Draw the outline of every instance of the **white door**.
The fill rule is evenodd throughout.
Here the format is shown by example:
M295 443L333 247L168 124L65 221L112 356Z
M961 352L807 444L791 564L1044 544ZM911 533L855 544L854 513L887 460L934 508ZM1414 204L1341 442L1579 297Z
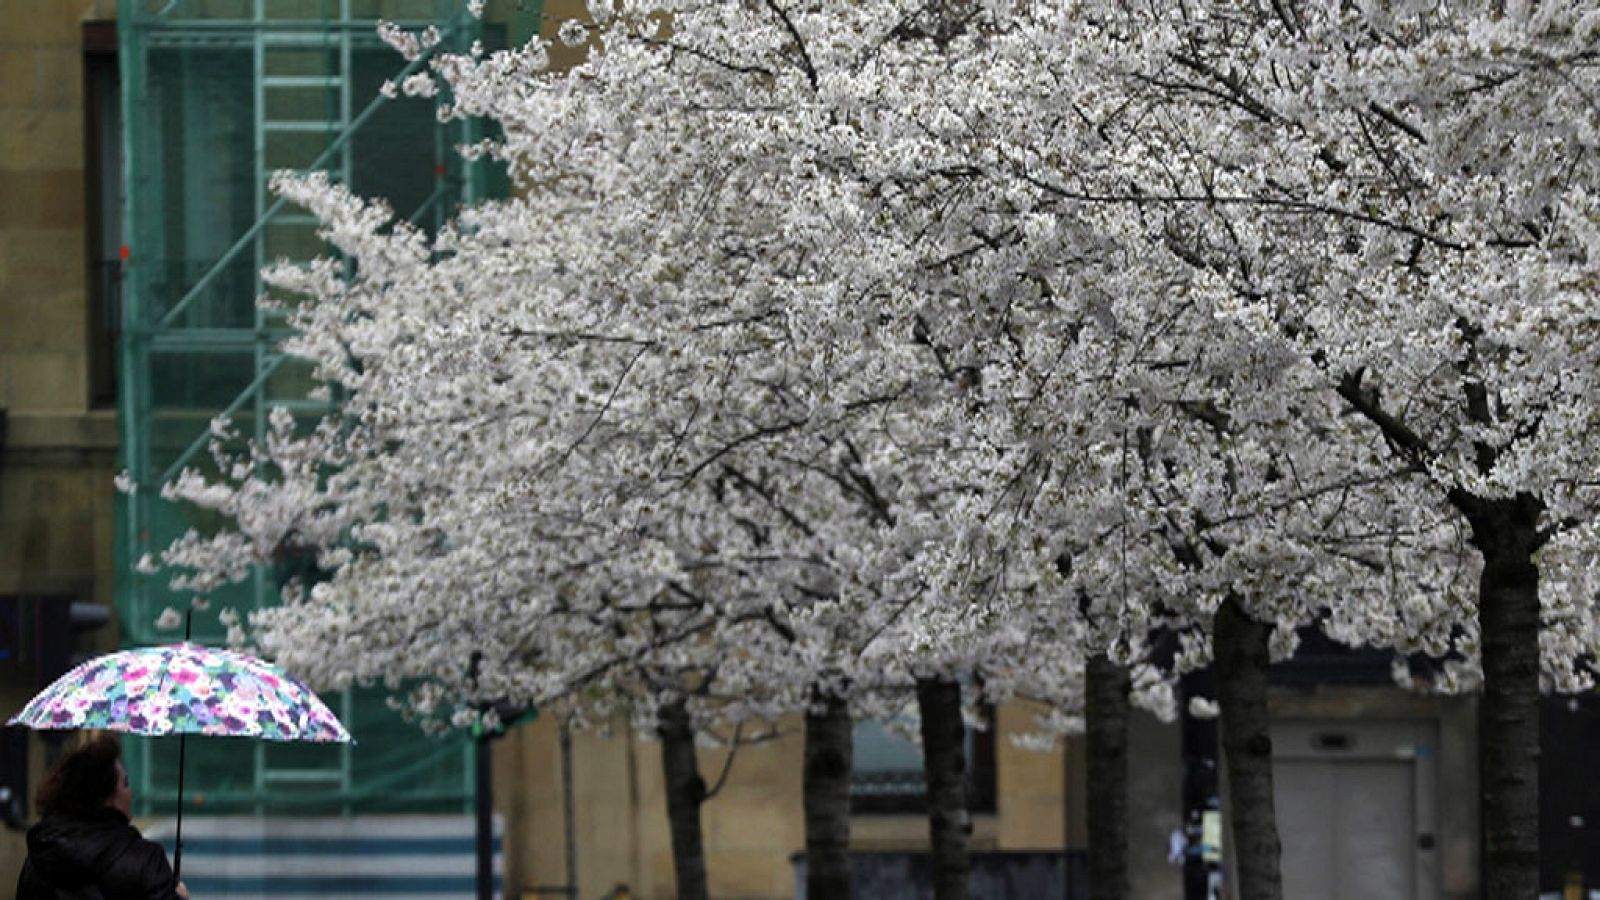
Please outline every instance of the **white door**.
M1288 722L1274 728L1274 778L1285 896L1305 900L1433 900L1432 877L1432 749L1426 738L1433 729L1418 723Z

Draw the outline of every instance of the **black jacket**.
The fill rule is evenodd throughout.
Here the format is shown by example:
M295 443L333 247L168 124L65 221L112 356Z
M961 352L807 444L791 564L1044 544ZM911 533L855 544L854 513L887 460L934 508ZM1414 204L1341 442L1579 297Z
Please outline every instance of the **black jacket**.
M52 817L44 818L27 832L28 857L18 882L16 900L172 900L177 898L175 876L160 845L144 839L120 812L108 807L86 820Z

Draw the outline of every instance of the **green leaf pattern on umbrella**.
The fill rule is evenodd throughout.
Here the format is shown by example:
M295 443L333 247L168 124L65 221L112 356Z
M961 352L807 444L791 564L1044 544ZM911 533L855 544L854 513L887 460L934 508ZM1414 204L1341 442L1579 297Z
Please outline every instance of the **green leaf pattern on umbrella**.
M48 730L102 729L154 736L180 733L247 737L279 741L351 742L347 730L314 693L298 680L272 665L236 652L186 643L180 645L135 649L109 654L81 664L44 690L8 723Z

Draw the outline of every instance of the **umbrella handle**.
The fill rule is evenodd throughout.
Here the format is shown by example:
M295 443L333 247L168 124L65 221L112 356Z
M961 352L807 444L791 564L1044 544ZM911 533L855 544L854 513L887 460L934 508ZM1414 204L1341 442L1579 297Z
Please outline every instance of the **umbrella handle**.
M178 799L173 868L175 882L180 880L181 871L182 841L182 827L186 734L180 733L180 742L178 784L177 792Z

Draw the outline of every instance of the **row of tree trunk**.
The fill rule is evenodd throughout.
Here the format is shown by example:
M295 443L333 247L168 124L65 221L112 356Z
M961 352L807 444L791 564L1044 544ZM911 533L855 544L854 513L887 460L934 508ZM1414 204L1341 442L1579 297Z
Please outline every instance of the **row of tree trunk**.
M813 900L847 900L852 894L849 857L850 809L854 722L846 699L817 690L805 718L804 776L807 894ZM965 740L961 687L954 679L932 678L917 682L927 788L935 900L968 900L970 867ZM657 735L660 741L678 900L709 900L700 811L708 793L696 761L694 728L685 703L680 699L663 704L657 712Z
M1275 822L1267 704L1268 628L1229 600L1218 613L1214 639L1223 749L1226 757L1240 900L1282 900L1279 841ZM1128 669L1101 655L1091 658L1086 674L1088 859L1090 900L1126 900L1130 895L1127 849L1127 775L1130 680ZM804 779L807 897L817 900L852 897L849 856L850 802L854 721L844 698L817 692L805 717ZM926 776L934 900L968 900L971 872L966 784L965 736L959 682L931 678L917 683ZM696 763L694 730L683 702L664 704L658 716L677 889L679 900L709 900L700 811L707 792Z
M1538 853L1538 572L1523 542L1514 548L1488 548L1480 589L1486 687L1480 706L1479 746L1484 826L1485 900L1523 900L1537 895ZM1270 627L1250 616L1235 597L1227 599L1214 619L1213 658L1230 811L1229 816L1237 896L1242 900L1283 900L1279 839L1275 817L1269 711L1267 701ZM1130 680L1127 669L1102 655L1091 658L1086 672L1090 900L1125 900L1130 894L1127 854L1127 763ZM804 793L808 898L812 900L845 900L852 896L849 854L853 721L846 699L819 690L805 718ZM917 683L926 782L934 900L968 900L971 869L964 726L959 682L930 677ZM694 730L682 701L663 705L658 718L679 900L709 900L700 818L706 788L696 764Z

